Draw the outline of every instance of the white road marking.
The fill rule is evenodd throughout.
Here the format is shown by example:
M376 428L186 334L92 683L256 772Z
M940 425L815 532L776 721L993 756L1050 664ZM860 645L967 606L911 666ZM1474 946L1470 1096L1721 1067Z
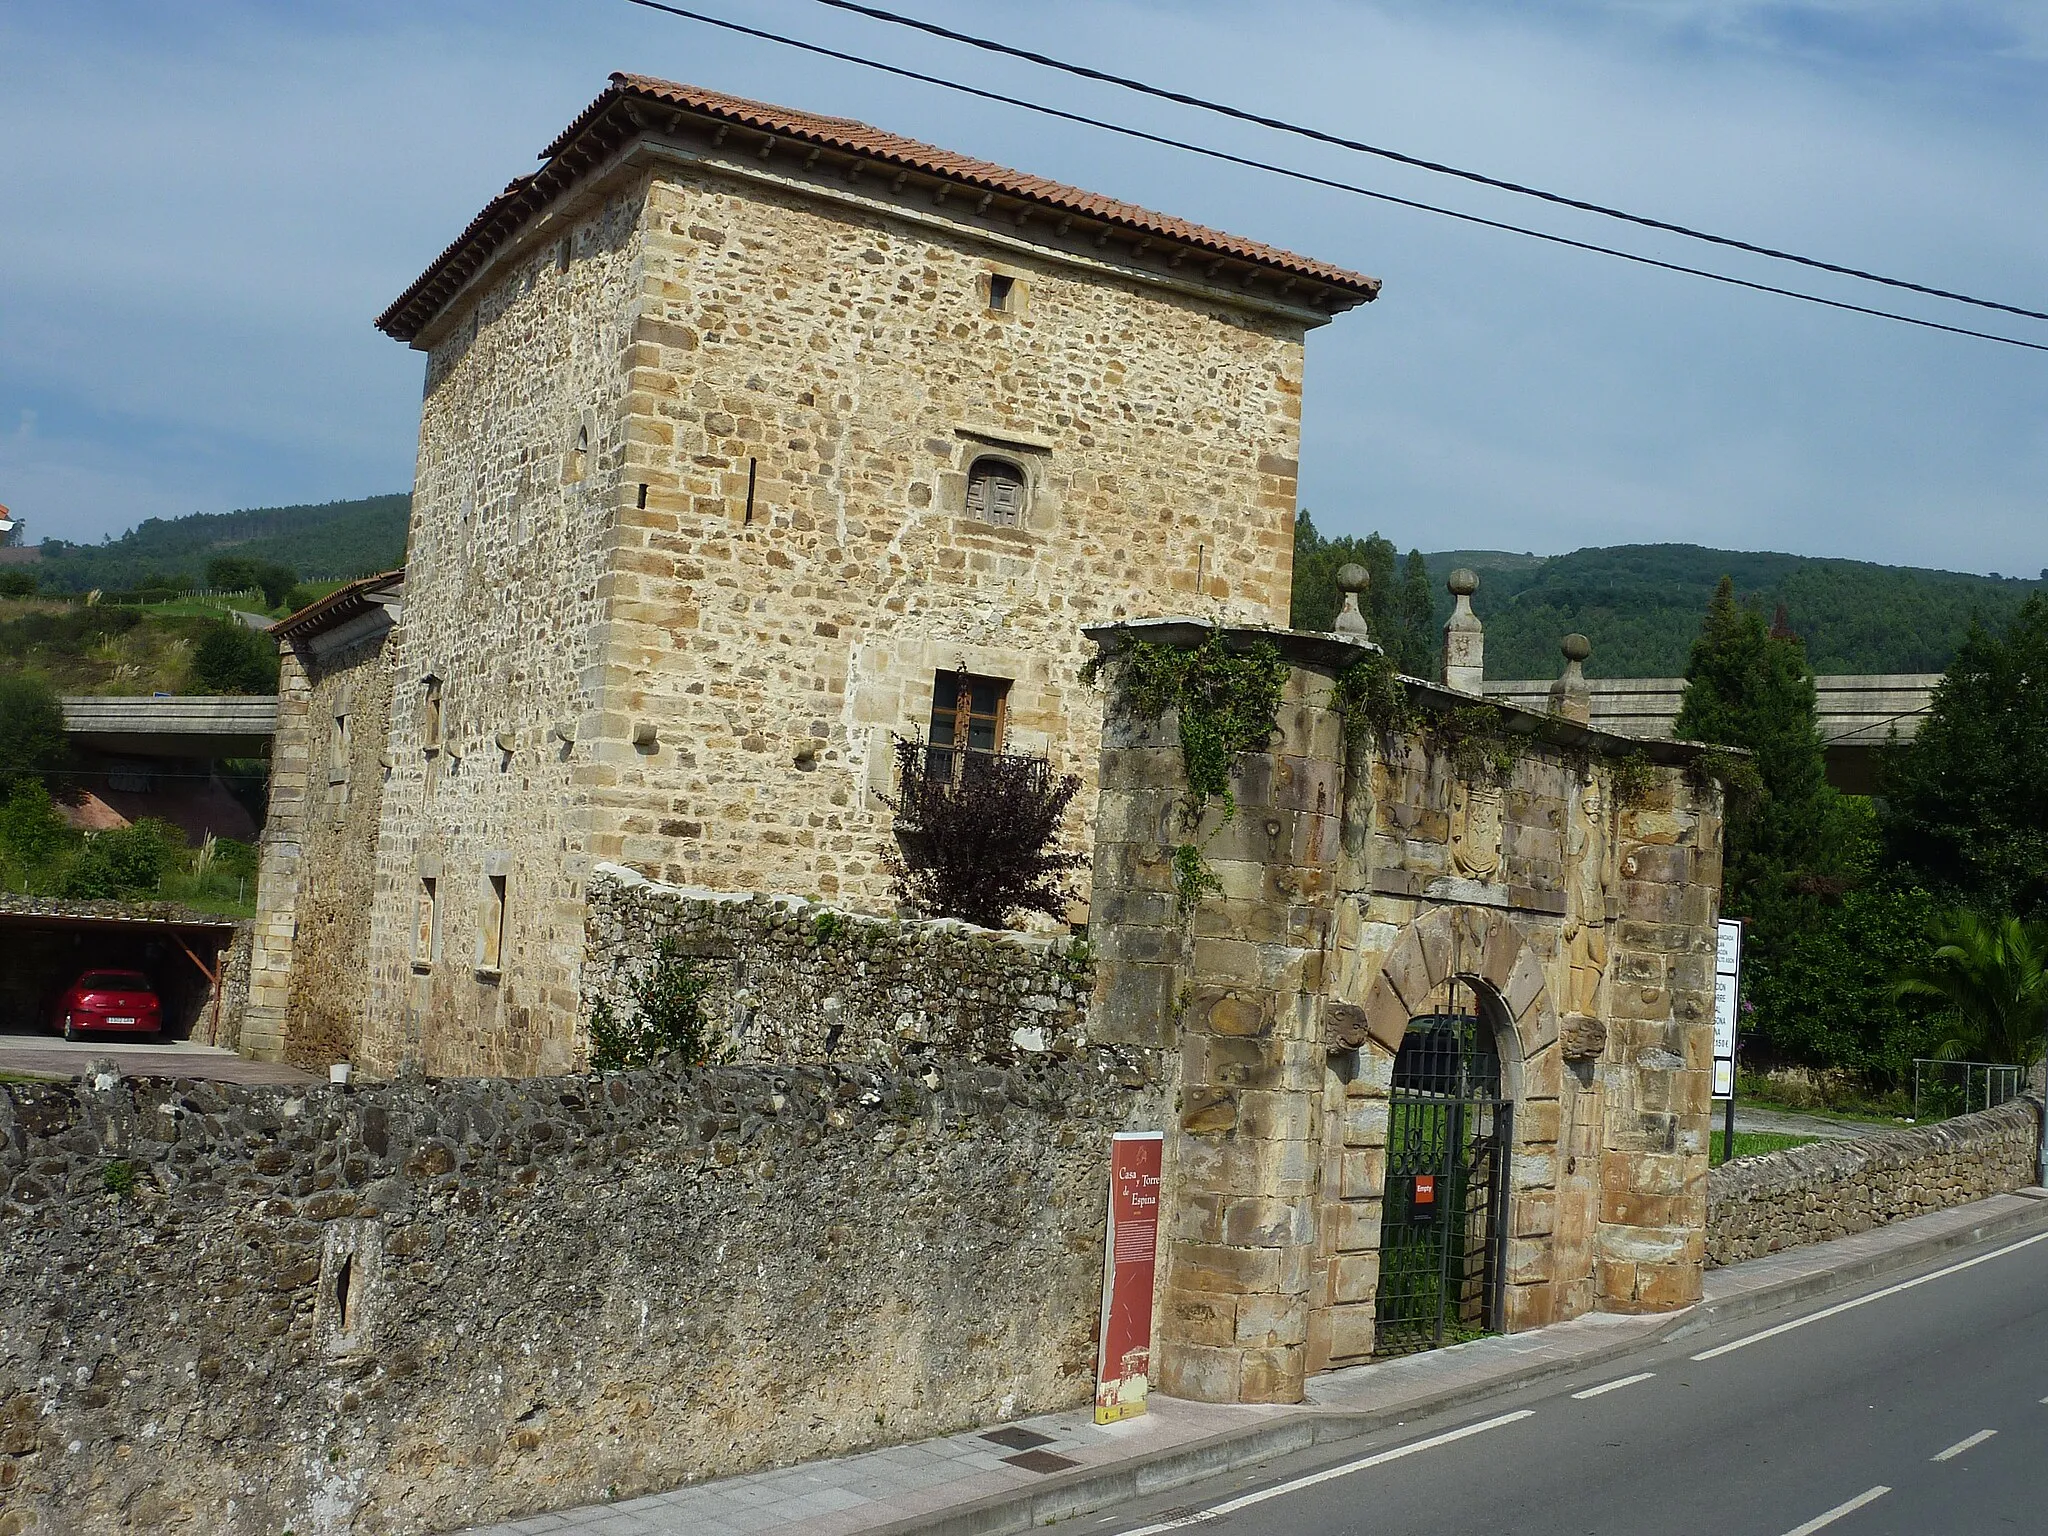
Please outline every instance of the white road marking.
M1844 1302L1691 1356L1692 1361L1706 1361L1807 1325L1900 1293L1979 1265L2047 1240L2047 1231L2006 1246L1927 1274Z
M1808 1536L1839 1519L1873 1502L1891 1491L1886 1485L1879 1485L1841 1504L1786 1533L1786 1536Z
M1985 1429L1949 1447L1930 1459L1936 1462L1945 1462L1986 1441L1996 1435L1996 1429Z
M1519 1410L1379 1453L1242 1496L1192 1514L1126 1531L1123 1536L1153 1536L1218 1519L1237 1511L1320 1484L1531 1417L1535 1410Z
M1615 1380L1571 1394L1573 1400L1585 1400L1597 1397L1609 1392L1630 1386L1653 1378L1655 1372L1646 1371Z

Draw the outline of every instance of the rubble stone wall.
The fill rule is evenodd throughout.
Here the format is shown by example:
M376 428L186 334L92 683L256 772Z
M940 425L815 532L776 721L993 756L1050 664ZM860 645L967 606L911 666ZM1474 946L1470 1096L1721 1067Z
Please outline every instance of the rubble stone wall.
M866 1070L721 1068L693 1076L427 1081L310 1090L89 1076L67 1085L0 1085L0 1531L48 1536L205 1531L211 1536L357 1531L406 1536L654 1489L759 1466L851 1451L1086 1402L1091 1395L1110 1133L1160 1125L1168 1095L1138 1054L1100 1052L901 1078Z
M1763 1156L1739 1159L1714 1170L1708 1178L1707 1257L1711 1266L1726 1266L1778 1251L1853 1235L1898 1220L1972 1202L2033 1184L2040 1127L2039 1106L2022 1101L1932 1125L1909 1127L1849 1142L1818 1142Z
M584 968L586 1017L601 996L623 1020L631 1011L630 982L649 968L661 943L669 939L712 985L704 1000L707 1015L744 1060L795 1063L857 1063L918 1072L933 1062L1004 1062L1044 1055L1072 1056L1087 1044L1086 1009L1093 973L1085 941L982 929L956 921L894 922L852 914L792 897L745 897L658 884L620 866L599 865L592 875Z

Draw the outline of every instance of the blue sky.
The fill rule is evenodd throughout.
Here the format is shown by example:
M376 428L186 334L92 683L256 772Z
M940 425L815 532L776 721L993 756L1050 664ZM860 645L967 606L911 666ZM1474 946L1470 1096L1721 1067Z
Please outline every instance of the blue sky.
M620 67L853 117L1356 267L1386 280L1384 297L1310 337L1302 496L1326 530L1384 532L1402 545L1547 551L1661 539L2030 575L2048 564L2048 357L1719 289L1116 140L602 0L206 4L12 1L0 13L0 494L40 535L91 539L149 517L372 494L410 483L422 359L371 329L374 316ZM1334 131L1758 241L2048 310L2048 8L2035 0L1548 0L1388 0L1378 3L901 0L903 9ZM1735 258L977 56L796 0L702 0L701 8L860 52L1496 217L1968 324L1973 312ZM2048 323L2009 319L2009 332L2048 342Z

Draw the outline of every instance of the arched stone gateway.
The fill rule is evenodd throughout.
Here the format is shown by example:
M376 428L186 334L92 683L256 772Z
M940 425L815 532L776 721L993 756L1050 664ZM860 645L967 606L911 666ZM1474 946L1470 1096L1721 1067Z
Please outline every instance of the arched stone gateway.
M1371 645L1355 635L1223 630L1226 647L1273 646L1286 668L1272 742L1235 760L1232 815L1213 798L1192 830L1177 718L1141 719L1112 708L1104 741L1089 933L1098 953L1090 1039L1163 1054L1178 1070L1166 1131L1155 1385L1167 1394L1219 1401L1299 1401L1309 1373L1376 1357L1376 1306L1401 1322L1382 1273L1403 1241L1411 1292L1423 1249L1449 1278L1454 1246L1410 1228L1427 1195L1451 1195L1463 1236L1450 1321L1387 1343L1407 1347L1486 1327L1519 1330L1593 1310L1656 1311L1697 1300L1704 1253L1714 921L1720 875L1720 800L1692 745L1618 738L1567 716L1483 705L1472 694L1404 677L1387 708ZM1190 621L1159 621L1092 633L1103 644L1199 645L1213 632ZM1377 720L1345 719L1346 699L1377 707ZM1434 1043L1401 1059L1411 1032Z
M1541 959L1505 912L1475 906L1433 907L1404 928L1384 952L1361 948L1357 935L1338 955L1336 984L1323 1007L1324 1043L1333 1063L1326 1088L1324 1166L1339 1176L1324 1180L1306 1368L1312 1371L1418 1347L1412 1338L1391 1343L1379 1336L1401 1285L1382 1262L1403 1216L1413 1215L1417 1177L1442 1185L1441 1210L1427 1210L1434 1250L1449 1246L1486 1291L1479 1317L1467 1305L1461 1332L1517 1331L1555 1317L1552 1265L1563 1073L1557 1016ZM1403 1161L1397 1065L1417 1021L1469 1017L1498 1063L1500 1146L1483 1147L1473 1134L1494 1134L1488 1097L1469 1095L1441 1118L1470 1145L1429 1147L1427 1155ZM1444 1224L1465 1218L1463 1254ZM1469 1200L1459 1181L1474 1171L1484 1176Z

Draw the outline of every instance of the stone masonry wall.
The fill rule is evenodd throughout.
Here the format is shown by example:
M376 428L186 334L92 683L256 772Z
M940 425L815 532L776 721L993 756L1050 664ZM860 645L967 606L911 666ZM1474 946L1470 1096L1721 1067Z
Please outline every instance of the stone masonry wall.
M363 1022L370 1010L369 964L377 837L386 778L380 759L386 751L392 694L392 670L384 636L379 636L309 663L305 721L308 774L299 826L300 860L291 916L294 930L282 1057L296 1066L318 1068L355 1057Z
M1068 832L1085 849L1094 805L1101 698L1077 679L1090 650L1081 627L1135 613L1211 611L1237 622L1286 622L1305 322L1222 291L1198 296L1195 265L1176 289L1128 277L1104 260L1031 249L1052 227L979 220L970 201L906 197L727 149L733 167L665 165L647 194L647 283L634 327L623 481L646 487L645 505L622 504L609 659L605 818L593 851L667 881L717 889L794 891L873 912L892 904L882 862L891 816L874 793L894 789L890 737L928 729L936 674L965 670L1010 681L1005 740L1082 777ZM984 455L1009 463L1028 485L1021 525L999 528L966 513L967 472ZM1008 310L988 307L993 274L1014 278ZM628 746L634 723L656 729L651 748Z
M235 1023L236 1048L258 1059L281 1059L287 1030L297 891L304 867L303 836L310 779L310 728L311 688L302 658L291 648L281 649L276 725L270 760L267 814L258 847L257 914L254 925L247 997ZM367 852L374 858L374 838Z
M787 897L742 897L651 883L621 866L599 865L590 880L585 1017L603 996L622 1019L630 1013L629 987L667 937L712 983L705 1010L746 1061L860 1063L896 1071L923 1071L935 1063L1008 1063L1037 1056L1071 1057L1087 1048L1086 1007L1093 973L1081 941L986 930L955 921L886 922Z
M1714 1170L1708 1179L1706 1251L1710 1265L1726 1266L1771 1253L1855 1234L1892 1222L2023 1188L2034 1183L2041 1115L2037 1103L2019 1101L1993 1110L1845 1142L1819 1142L1763 1156L1739 1159Z
M866 1071L732 1068L679 1077L440 1081L304 1090L90 1076L70 1085L0 1085L0 1532L54 1536L123 1532L201 1536L407 1536L940 1433L1090 1399L1110 1132L1158 1125L1167 1105L1138 1058L1101 1052L902 1079Z
M579 1058L575 1029L589 843L588 800L603 700L605 636L622 444L620 413L634 304L643 282L642 187L634 183L564 219L554 238L501 270L430 344L409 541L404 616L392 634L394 688L371 935L371 997L359 1057L374 1072L527 1074L568 1070ZM483 965L479 937L495 897L492 880L505 881L500 963ZM434 893L434 939L424 953L418 939L428 880ZM431 739L430 679L438 680L439 740Z

